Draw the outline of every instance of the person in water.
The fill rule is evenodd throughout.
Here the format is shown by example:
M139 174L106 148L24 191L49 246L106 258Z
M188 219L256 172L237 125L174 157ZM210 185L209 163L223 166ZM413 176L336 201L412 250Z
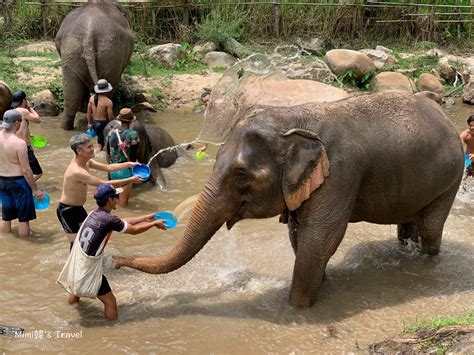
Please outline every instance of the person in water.
M97 142L98 144L95 153L102 151L104 144L104 129L108 122L113 119L113 104L110 98L108 98L106 94L112 91L112 85L104 79L100 79L94 87L95 94L90 97L88 104L87 112L88 128L92 128L97 135Z
M142 233L153 227L164 230L167 230L162 220L153 220L154 213L136 217L120 218L110 213L116 209L119 199L119 194L123 191L121 188L115 189L110 183L102 183L95 189L94 196L98 207L89 214L85 220L77 236L78 244L72 248L81 248L84 253L93 257L102 255L104 249L108 242L113 231L134 235ZM104 304L104 315L107 320L117 320L118 314L116 299L104 274L96 297ZM69 304L77 303L80 299L77 295L70 295L68 299ZM95 262L102 262L102 258L97 258ZM75 257L80 258L82 254L78 253Z
M121 123L120 128L111 130L108 135L106 149L108 156L108 162L111 163L136 162L138 155L139 137L137 132L129 127L136 119L130 108L122 108L117 118ZM130 194L133 184L123 185L123 191L119 197L119 206L122 208L127 207ZM124 179L132 176L131 168L127 168L109 173L110 179Z
M466 168L466 176L473 176L474 172L474 166L473 168L474 162L474 115L471 115L467 120L468 128L460 134L461 141L465 144L465 154L469 156L470 164Z

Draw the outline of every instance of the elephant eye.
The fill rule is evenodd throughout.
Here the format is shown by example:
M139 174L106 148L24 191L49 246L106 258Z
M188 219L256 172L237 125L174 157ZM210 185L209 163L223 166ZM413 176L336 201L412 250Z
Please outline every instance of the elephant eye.
M237 169L235 172L234 177L236 184L241 185L246 185L249 181L249 176L247 172L243 169Z

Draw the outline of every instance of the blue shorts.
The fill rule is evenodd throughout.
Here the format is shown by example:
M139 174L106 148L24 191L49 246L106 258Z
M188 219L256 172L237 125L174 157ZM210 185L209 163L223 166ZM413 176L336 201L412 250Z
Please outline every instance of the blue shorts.
M9 221L17 219L21 222L25 222L36 219L36 215L32 191L24 176L17 176L15 177L0 177L0 194L2 205L2 220Z
M130 168L127 168L112 172L109 173L110 179L115 180L121 179L125 179L130 177L134 174L132 174L132 169Z

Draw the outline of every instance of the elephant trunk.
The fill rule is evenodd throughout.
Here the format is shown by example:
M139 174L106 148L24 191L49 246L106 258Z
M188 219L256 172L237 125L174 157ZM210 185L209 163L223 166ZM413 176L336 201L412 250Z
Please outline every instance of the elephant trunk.
M130 257L114 256L115 263L117 268L124 266L136 269L147 273L158 274L168 273L179 268L191 260L208 241L219 229L229 216L222 212L222 206L226 205L214 186L217 186L212 176L202 191L202 192L193 210L183 236L179 240L170 251L163 255L155 258Z

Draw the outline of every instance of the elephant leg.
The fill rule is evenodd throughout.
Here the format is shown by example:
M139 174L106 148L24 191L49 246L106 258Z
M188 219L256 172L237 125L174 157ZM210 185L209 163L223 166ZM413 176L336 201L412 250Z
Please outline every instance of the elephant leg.
M338 221L333 225L325 224L324 229L318 228L302 230L301 223L298 233L298 244L290 294L290 304L299 308L304 308L313 306L315 301L317 292L324 277L327 264L330 258L334 253L341 242L347 227L348 217L346 221Z
M297 217L295 212L289 212L288 215L288 225L289 237L291 245L296 256L297 250L297 239L298 229L299 223L298 225Z
M417 243L419 239L418 236L419 236L419 232L417 226L415 222L408 222L410 223L398 224L397 229L398 238L401 244L404 245L408 245L407 240L410 239L414 242Z
M458 190L457 185L456 185L444 193L434 200L420 212L419 221L417 223L421 240L422 252L431 255L437 255L439 252L444 225L447 218L453 202Z
M74 128L74 124L76 112L80 110L83 102L85 98L85 91L87 90L84 86L83 82L78 78L76 74L69 69L68 70L64 69L63 71L64 75L63 81L64 95L64 111L63 115L62 128L66 130L71 130Z

